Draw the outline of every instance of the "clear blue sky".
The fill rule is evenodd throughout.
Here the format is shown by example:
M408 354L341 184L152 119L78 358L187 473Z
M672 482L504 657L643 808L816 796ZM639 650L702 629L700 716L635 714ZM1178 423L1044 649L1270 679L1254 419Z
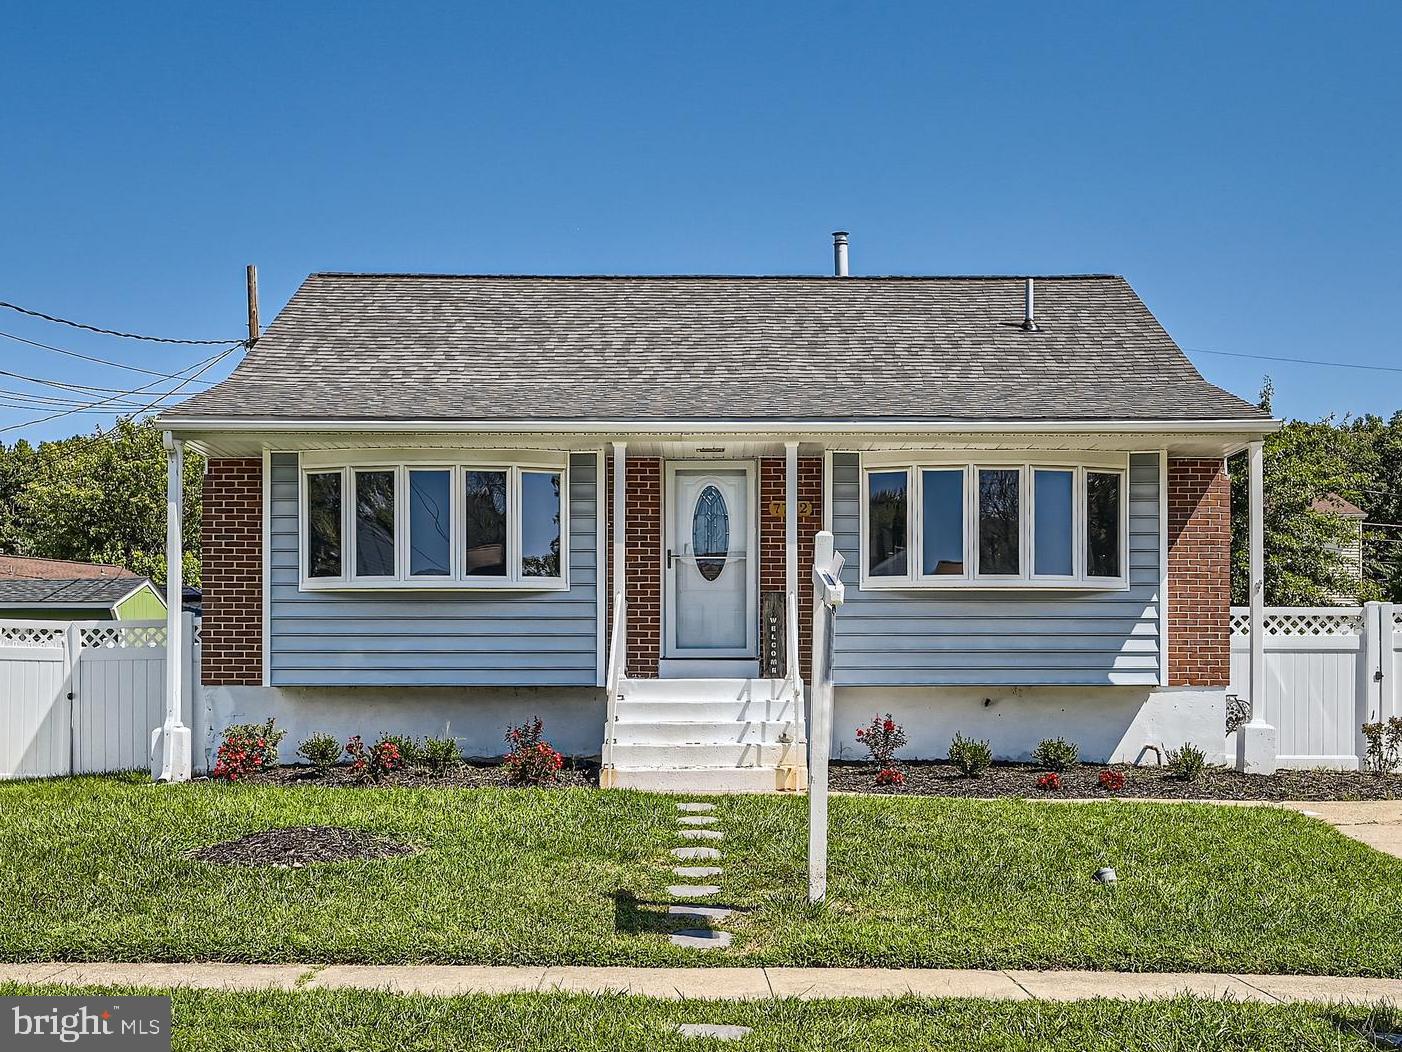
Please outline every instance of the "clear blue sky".
M827 272L831 229L850 229L856 273L1122 272L1184 347L1402 366L1402 135L1402 3L772 4L44 4L15 9L0 44L1 299L110 327L168 335L239 338L244 324L243 264L259 264L266 320L309 271L321 269L481 272ZM1402 374L1261 363L1192 353L1207 377L1249 398L1272 373L1280 414L1305 417L1402 409ZM187 366L203 353L99 340L0 312L0 330L151 368ZM144 379L0 340L0 369L91 386L122 387ZM74 416L1 434L1 439L66 435L107 417ZM5 407L0 428L40 414ZM43 390L0 376L3 389Z

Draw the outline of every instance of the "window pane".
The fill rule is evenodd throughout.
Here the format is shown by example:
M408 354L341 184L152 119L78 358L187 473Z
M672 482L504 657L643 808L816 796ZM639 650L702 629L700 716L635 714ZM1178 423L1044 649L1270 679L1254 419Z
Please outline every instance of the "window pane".
M1016 575L1020 572L1019 513L1019 469L980 469L979 474L979 573L987 575Z
M1087 575L1094 577L1121 577L1120 529L1121 475L1117 473L1087 472Z
M528 577L557 578L561 576L560 536L561 532L561 477L559 473L522 472L522 575Z
M503 577L507 576L506 555L507 515L507 474L503 471L484 471L470 470L465 473L466 498L465 503L465 572L470 576Z
M868 474L868 571L871 576L905 576L907 572L907 503L908 473L904 471L890 472L872 472Z
M409 507L410 573L414 576L448 576L451 570L451 473L447 470L410 470L409 475Z
M926 575L964 575L964 535L963 470L927 470L922 473L922 573Z
M306 476L307 486L307 578L336 578L342 575L341 517L342 509L342 477L340 472L328 473L310 473Z
M356 499L356 576L383 577L393 576L395 572L394 471L367 471L355 473Z
M1034 573L1041 575L1068 576L1073 575L1073 473L1068 470L1034 470Z

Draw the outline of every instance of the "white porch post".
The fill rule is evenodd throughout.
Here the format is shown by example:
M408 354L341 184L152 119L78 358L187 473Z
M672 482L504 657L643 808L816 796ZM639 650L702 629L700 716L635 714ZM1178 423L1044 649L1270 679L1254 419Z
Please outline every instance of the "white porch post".
M613 515L612 538L613 560L611 594L614 599L626 590L626 452L627 442L615 440L612 444L613 454Z
M798 522L798 441L785 442L786 462L785 518L785 594L797 593L799 585ZM790 655L788 660L797 661L797 655Z
M165 669L165 689L166 711L164 725L153 733L151 756L153 779L165 782L181 782L190 780L192 764L192 737L190 729L182 723L181 710L184 681L183 550L183 444L167 432L163 439L167 454L167 623Z
M1252 707L1251 721L1240 730L1238 766L1245 773L1272 774L1277 770L1277 730L1265 720L1266 674L1264 639L1264 532L1263 513L1264 493L1263 480L1264 462L1263 441L1250 442L1248 449L1249 591L1250 615L1249 642L1249 688Z

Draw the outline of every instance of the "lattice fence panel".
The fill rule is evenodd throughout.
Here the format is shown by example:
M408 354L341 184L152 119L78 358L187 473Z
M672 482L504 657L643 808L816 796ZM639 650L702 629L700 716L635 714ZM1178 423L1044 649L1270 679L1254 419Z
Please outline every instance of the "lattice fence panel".
M166 628L162 626L128 626L116 622L81 629L81 644L84 649L143 648L164 647L166 639Z
M65 646L66 625L61 624L54 627L18 624L0 624L0 646L19 648L52 648Z
M1285 607L1263 617L1263 628L1265 637L1316 638L1361 636L1363 628L1363 615L1361 610L1354 608L1323 609L1303 608L1293 610ZM1250 636L1250 614L1234 610L1231 615L1231 631L1234 636Z

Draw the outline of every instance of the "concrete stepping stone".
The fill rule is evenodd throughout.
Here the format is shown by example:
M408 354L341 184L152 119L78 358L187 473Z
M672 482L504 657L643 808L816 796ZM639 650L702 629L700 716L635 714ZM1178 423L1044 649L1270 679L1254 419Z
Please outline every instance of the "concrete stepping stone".
M681 1036L691 1038L708 1038L721 1041L730 1041L742 1039L752 1032L752 1028L739 1025L695 1023L678 1024L674 1030Z
M715 804L696 802L684 802L676 804L677 810L681 812L698 813L706 813L714 811Z
M696 839L719 840L724 838L724 834L721 830L701 829L679 829L678 834L682 837L688 839Z
M683 816L678 819L678 823L682 825L695 826L705 826L712 825L718 822L718 819L712 816Z
M734 911L730 908L697 904L681 904L669 906L668 914L672 916L689 916L708 921L722 921L729 917Z
M676 858L683 859L721 859L721 853L718 849L707 847L679 847L671 849L671 855Z
M688 878L702 878L720 875L723 871L722 867L714 866L675 866L672 871L676 876Z
M711 885L674 885L667 887L667 894L674 898L688 898L703 897L718 894L721 890L719 886Z
M726 948L730 946L732 937L730 933L726 932L707 929L685 929L670 935L671 944L682 947L702 949L713 949Z

